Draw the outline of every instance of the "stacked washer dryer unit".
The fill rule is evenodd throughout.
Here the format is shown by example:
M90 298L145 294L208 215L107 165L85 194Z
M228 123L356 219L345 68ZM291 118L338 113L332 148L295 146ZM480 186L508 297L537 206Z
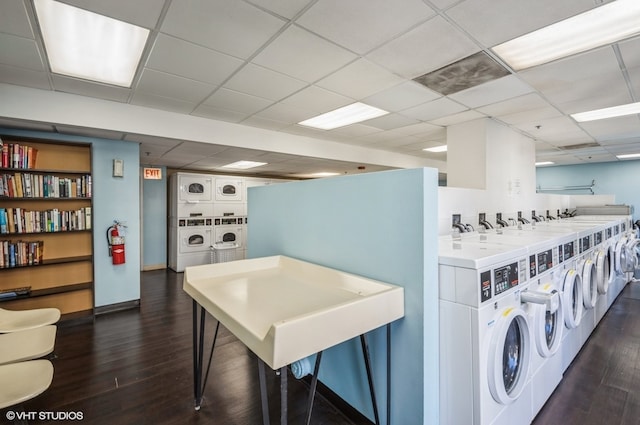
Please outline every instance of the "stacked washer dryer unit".
M215 177L214 190L214 200L213 209L214 213L213 246L215 260L220 262L224 261L244 259L246 255L246 249L245 236L247 224L246 213L246 196L245 179L238 177Z
M214 213L213 194L213 177L209 175L188 173L176 173L170 177L170 197L171 209L169 221L169 267L177 272L181 272L188 266L206 264L210 262L213 239L213 217Z
M528 314L522 307L521 294L528 286L527 249L513 246L453 240L445 238L440 239L439 256L440 371L440 423L467 425L530 423L532 419L531 400L531 387L528 380L533 349Z

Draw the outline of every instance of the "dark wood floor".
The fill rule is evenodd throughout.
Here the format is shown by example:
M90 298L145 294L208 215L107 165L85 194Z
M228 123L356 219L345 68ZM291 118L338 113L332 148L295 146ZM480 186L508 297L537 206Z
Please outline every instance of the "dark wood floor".
M561 383L536 418L534 425L560 424L565 425L640 425L640 283L630 283L625 288L591 336L577 357L567 370Z
M83 421L30 421L34 424L80 423L85 424L151 424L155 425L192 424L256 425L262 423L257 382L257 365L255 356L229 333L223 330L219 338L202 409L198 413L193 410L192 352L191 347L191 300L181 289L182 275L165 270L142 273L142 302L140 308L96 317L95 322L61 323L57 337L54 381L47 392L24 405L25 412L82 412ZM619 297L567 372L563 381L536 419L535 425L640 424L640 284L629 284ZM370 423L349 414L349 418L322 397L318 397L314 409L312 424L361 425ZM306 383L289 378L289 424L303 424L304 410L308 392ZM272 423L279 423L279 381L273 373L268 373ZM0 412L0 422L5 420L6 409ZM210 330L214 320L209 320Z

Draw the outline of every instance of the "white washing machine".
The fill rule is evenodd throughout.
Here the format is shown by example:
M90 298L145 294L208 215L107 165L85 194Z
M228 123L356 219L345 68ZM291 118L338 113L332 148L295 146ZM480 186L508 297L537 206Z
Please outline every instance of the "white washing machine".
M526 424L532 420L531 399L531 388L528 381L533 346L528 315L521 305L521 293L528 285L527 249L505 245L483 244L441 239L439 252L440 360L440 423L453 425Z
M182 218L176 220L171 223L170 231L169 260L169 267L177 272L183 272L185 267L199 265L208 264L211 262L213 235L212 218Z

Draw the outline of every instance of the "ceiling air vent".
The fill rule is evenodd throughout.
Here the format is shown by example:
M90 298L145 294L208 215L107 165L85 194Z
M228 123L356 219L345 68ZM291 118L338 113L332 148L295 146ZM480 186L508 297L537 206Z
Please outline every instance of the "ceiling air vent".
M568 151L571 150L575 150L591 148L596 148L601 147L599 143L594 142L591 142L587 143L583 143L579 144L562 146L558 146L559 149Z
M449 95L505 76L511 73L482 51L445 66L437 70L415 78L415 81L435 91L444 95Z

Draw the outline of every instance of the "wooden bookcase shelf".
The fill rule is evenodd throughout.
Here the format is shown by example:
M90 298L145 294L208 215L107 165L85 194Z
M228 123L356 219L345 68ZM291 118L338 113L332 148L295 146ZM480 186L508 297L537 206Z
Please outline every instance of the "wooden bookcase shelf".
M79 196L80 190L71 196L33 196L40 193L31 186L29 196L10 196L6 193L0 193L0 214L5 214L5 220L0 216L0 224L8 228L0 230L0 252L4 257L0 262L0 290L27 287L31 288L30 294L0 299L0 307L10 309L26 309L46 307L55 307L60 309L64 317L75 317L86 314L94 315L94 283L92 205L91 191L86 195L86 182L92 180L91 157L91 145L18 138L11 136L0 136L4 146L18 146L31 148L29 152L33 152L35 159L30 168L18 168L11 166L0 167L0 175L7 181L8 177L27 179L32 183L50 177L72 181L74 190L81 184L83 194ZM33 246L40 245L33 250L32 257L22 244L21 258L33 258L36 253L40 254L39 262L22 264L7 262L10 252L4 252L13 243L15 259L18 242ZM54 216L59 227L54 231L32 231L36 222L40 225L42 219L51 220ZM80 217L70 214L82 210L82 228L77 228ZM20 221L21 231L18 231L17 214L22 214ZM6 218L10 212L12 216L11 224ZM14 154L21 155L24 150L16 150ZM46 215L55 210L59 215ZM73 220L73 227L68 223ZM69 181L68 188L73 187Z

